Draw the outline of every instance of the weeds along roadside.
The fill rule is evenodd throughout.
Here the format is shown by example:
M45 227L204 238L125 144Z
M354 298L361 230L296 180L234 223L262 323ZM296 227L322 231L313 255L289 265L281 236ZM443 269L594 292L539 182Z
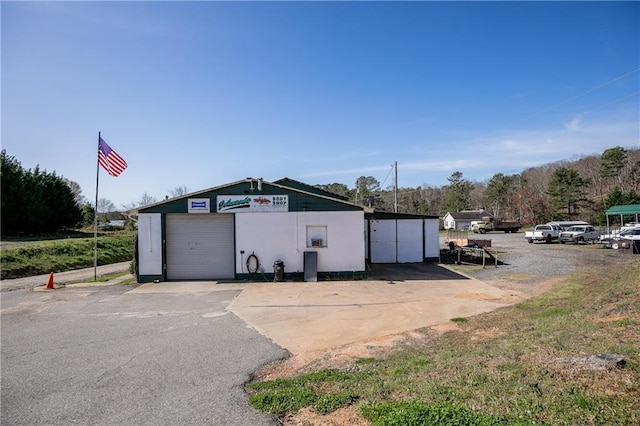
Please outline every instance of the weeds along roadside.
M296 377L249 384L250 402L255 408L282 416L293 413L303 407L310 407L325 416L340 407L355 406L360 414L372 424L534 424L574 425L603 424L640 425L640 412L637 408L640 390L640 256L629 256L628 260L612 268L604 262L573 274L567 281L544 294L516 305L455 322L455 329L442 334L429 329L420 330L423 338L415 339L381 358L358 359L339 371L325 370ZM620 354L626 361L624 368L592 369L574 361L580 357L602 353Z
M16 278L64 271L89 267L93 266L94 258L94 238L69 238L68 239L32 242L23 246L3 246L1 258L1 275L2 279ZM97 265L103 265L133 260L134 254L134 232L123 232L98 237L97 244Z

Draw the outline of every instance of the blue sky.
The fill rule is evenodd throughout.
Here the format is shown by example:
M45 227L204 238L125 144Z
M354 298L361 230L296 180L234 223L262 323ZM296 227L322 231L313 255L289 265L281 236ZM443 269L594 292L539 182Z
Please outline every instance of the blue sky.
M339 182L352 187L359 176L373 176L386 186L391 184L390 167L397 160L399 187L442 186L455 170L471 181L484 181L497 173L516 174L528 167L600 153L611 147L640 148L640 2L10 2L2 1L2 147L26 168L40 167L79 183L86 198L95 199L97 133L130 164L117 179L100 172L100 198L108 198L118 207L138 200L144 192L160 200L178 185L197 191L252 176L272 181L285 176L311 184Z

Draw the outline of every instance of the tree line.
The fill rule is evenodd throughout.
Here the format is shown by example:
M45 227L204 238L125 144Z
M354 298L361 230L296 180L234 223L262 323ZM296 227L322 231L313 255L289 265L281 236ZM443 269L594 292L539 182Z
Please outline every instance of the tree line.
M26 170L14 157L7 155L5 149L0 152L1 170L1 212L2 234L6 235L50 233L78 226L83 221L83 214L72 189L73 183L55 174L40 170L38 166L33 169Z
M443 186L422 185L415 188L407 187L397 188L397 212L404 213L443 216L447 213L470 209L484 208L499 218L517 220L529 224L542 223L552 220L580 219L596 224L605 223L605 210L614 205L640 204L640 149L627 149L617 146L606 150L600 155L592 155L569 161L565 160L526 169L520 174L506 175L498 172L485 182L470 181L458 170L448 177L448 184ZM83 197L80 186L75 182L42 170L38 166L33 169L24 169L19 161L2 150L0 155L1 165L1 215L3 235L50 233L94 224L95 207ZM371 207L379 211L394 211L396 203L396 192L392 186L382 188L380 182L373 176L360 176L352 188L340 182L315 186L343 197L356 204ZM106 199L98 199L99 220L107 222L111 219L122 218L113 203ZM154 203L158 200L145 192L139 200L123 206L123 210L130 210L138 206ZM173 197L184 195L188 192L187 186L179 186L169 191Z
M574 160L565 160L525 169L522 173L510 175L496 173L487 181L475 182L465 179L462 172L456 170L448 179L448 185L440 186L397 187L397 212L404 213L443 216L448 212L483 208L499 218L517 220L529 224L543 223L553 220L583 220L596 224L604 224L606 209L615 205L640 204L640 150L617 146L606 150L602 154L585 156ZM352 189L341 183L315 185L319 188L348 198L352 202L361 205L368 205L376 210L394 211L396 194L393 187L381 188L379 181L371 176L360 176Z

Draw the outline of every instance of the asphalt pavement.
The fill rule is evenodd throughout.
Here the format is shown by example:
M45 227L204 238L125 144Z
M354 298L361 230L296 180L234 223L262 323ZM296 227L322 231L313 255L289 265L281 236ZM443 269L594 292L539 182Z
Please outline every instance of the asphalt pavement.
M79 424L104 425L174 425L178 424L250 426L275 424L272 416L257 411L250 407L243 386L263 364L288 356L287 352L253 329L227 309L240 290L218 286L219 291L164 294L137 294L129 292L138 285L114 285L110 286L72 287L45 292L26 289L4 292L1 298L2 355L1 372L1 404L0 425L56 425Z
M249 407L243 386L260 367L273 361L308 351L317 351L446 322L455 317L473 315L516 302L522 295L453 272L435 265L417 264L413 265L387 265L366 281L299 283L249 283L177 282L98 286L69 285L64 289L49 291L32 291L34 287L46 284L49 275L1 282L1 405L0 424L37 425L43 424L142 425L204 424L245 425L272 425L276 419ZM94 269L88 269L55 274L55 284L93 279ZM98 275L128 270L129 262L99 268ZM516 266L516 258L506 269Z

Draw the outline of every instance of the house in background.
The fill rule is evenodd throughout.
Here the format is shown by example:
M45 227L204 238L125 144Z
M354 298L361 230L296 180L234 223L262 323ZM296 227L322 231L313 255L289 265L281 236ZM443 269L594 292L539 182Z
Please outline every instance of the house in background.
M478 209L476 210L465 210L458 212L448 212L443 218L444 230L461 230L470 229L472 221L482 220L483 217L488 217L493 218L493 215L484 209Z

